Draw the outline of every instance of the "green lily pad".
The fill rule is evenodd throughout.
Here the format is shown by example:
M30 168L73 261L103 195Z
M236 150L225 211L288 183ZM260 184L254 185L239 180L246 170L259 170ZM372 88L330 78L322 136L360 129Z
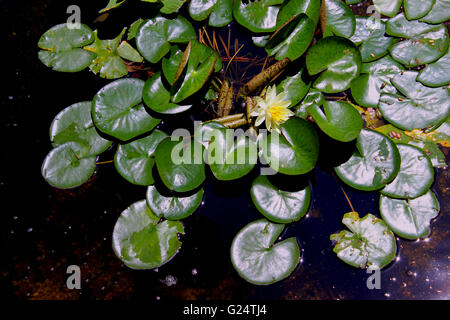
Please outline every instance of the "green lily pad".
M141 103L144 81L130 78L131 79L120 79L108 84L99 91L95 96L92 103L92 114L95 125L101 131L122 141L126 141L152 130L161 120L153 117L146 111L144 105Z
M109 1L106 7L100 10L99 13L103 13L115 8L116 8L122 5L126 0L121 0L123 1L117 0L109 0Z
M215 121L211 121L203 124L200 126L196 127L195 131L194 132L194 139L198 142L202 144L205 148L208 148L210 142L215 129L227 129L224 125L220 123Z
M300 261L300 249L296 238L292 237L274 244L277 239L285 228L284 224L274 224L264 219L260 219L249 224L239 231L233 240L231 247L231 260L234 267L241 277L252 284L261 285L268 285L282 280L289 276L294 270Z
M89 154L89 147L88 147L77 142L67 142L53 149L46 157L42 165L41 172L45 180L52 186L62 189L73 188L81 185L91 177L96 167L96 156Z
M401 158L398 150L396 146L389 138L382 134L372 130L367 129L363 129L360 134L357 141L357 149L349 160L343 164L335 168L336 173L342 181L354 188L359 190L370 191L377 190L383 188L386 184L391 182L397 175L400 169Z
M158 71L146 81L143 90L143 99L146 105L152 110L158 113L167 114L174 114L183 112L190 109L193 105L180 105L170 102L170 93L165 87L161 77L161 73L162 72Z
M401 157L401 166L396 178L381 191L382 194L393 198L402 198L411 199L419 197L425 194L432 184L434 179L434 170L430 160L424 152L417 147L411 145L401 144L397 144L398 149Z
M242 177L248 174L254 167L257 161L257 148L254 142L244 135L239 135L235 141L233 134L233 131L224 129L213 129L211 133L211 139L208 148L208 163L213 174L218 180L234 180Z
M313 87L318 89L326 93L335 93L347 90L350 87L351 81L359 75L361 64L361 56L359 51L355 45L348 39L333 36L321 39L313 46L309 50L306 56L306 65L310 75L320 74L313 84Z
M140 18L139 19L132 23L128 30L127 39L128 40L130 40L136 38L137 35L140 28L145 21L144 19Z
M293 16L303 13L307 15L313 22L316 27L320 17L320 12L321 2L314 0L286 0L281 7L277 17L277 27L279 27L289 20Z
M406 17L410 20L415 20L423 17L429 13L436 1L437 0L404 0L404 9Z
M447 53L437 61L433 63L428 65L423 69L420 72L416 80L427 86L434 87L446 86L446 85L450 84L450 50L447 50Z
M324 94L323 96L322 92L316 89L311 89L300 104L298 106L295 112L295 115L300 118L305 119L309 116L308 115L307 108L313 105L317 105L321 106L325 101Z
M389 229L385 222L371 214L368 214L362 218L355 212L345 213L342 222L346 225L350 231L344 230L339 233L330 236L330 240L337 243L333 250L337 255L339 259L352 266L362 268L369 267L381 269L394 260L396 252L396 243L394 235Z
M394 17L399 11L403 0L373 0L373 3L377 11L383 15L390 17Z
M303 119L295 118L291 118L280 126L281 134L274 132L262 139L262 154L272 169L283 174L292 175L297 175L304 174L310 171L314 168L318 158L319 146L318 137L316 132L312 125Z
M430 221L438 215L440 210L438 202L433 192L430 190L422 196L410 200L394 199L381 195L380 200L380 212L383 219L392 231L403 238L410 239L426 238L430 233Z
M75 103L61 111L54 119L50 127L50 137L53 147L57 147L67 142L76 142L89 147L89 152L85 156L97 155L103 152L111 146L112 141L102 138L97 132L92 120L91 113L91 101Z
M305 14L301 14L298 16L299 20L295 19L292 23L282 26L283 29L289 28L294 30L288 30L288 34L285 35L286 32L281 32L283 39L277 39L274 41L269 40L266 46L266 50L270 56L275 55L276 60L280 60L284 58L288 58L292 61L297 59L303 55L310 45L314 36L315 28L314 22ZM288 28L290 24L292 27Z
M178 252L182 244L178 239L178 235L184 234L184 228L180 221L162 221L150 211L144 199L133 204L122 212L114 227L112 244L116 256L120 259L129 267L133 269L151 269L159 267L170 261Z
M287 100L291 101L291 106L295 106L305 97L309 90L311 85L309 81L305 80L305 76L306 72L303 67L299 72L292 76L288 76L282 81L277 85L277 92L287 92Z
M209 16L209 25L216 27L222 27L226 25L232 21L232 14L233 0L192 0L189 4L189 13L192 19L199 21L206 20Z
M250 191L253 202L258 210L260 212L268 219L276 223L289 223L297 221L306 215L311 201L311 196L310 187L308 186L302 190L295 191L293 192L280 190L270 182L267 176L259 176L254 180Z
M77 72L82 70L89 66L92 60L96 57L95 53L82 49L82 47L91 43L94 41L94 36L92 30L87 26L81 23L79 28L70 29L65 23L54 26L42 35L38 43L39 48L44 49L38 52L38 56L42 63L56 71L65 72Z
M170 51L171 43L185 43L196 38L196 34L194 29L190 22L181 16L171 20L159 16L145 22L140 28L136 38L137 47L144 58L152 63L156 63Z
M171 190L177 192L188 192L200 186L205 179L205 165L203 161L203 153L204 147L199 143L193 140L173 141L167 138L159 144L155 152L155 159L158 172L164 185Z
M324 15L326 18L326 26L324 32L324 36L329 36L334 35L342 37L349 38L354 34L356 26L355 16L349 7L345 3L340 0L323 0L324 11Z
M434 24L445 22L450 19L450 1L448 0L436 0L432 8L425 17L422 18L421 21Z
M362 64L361 75L352 81L351 86L351 90L352 96L359 105L366 107L377 108L382 93L397 94L397 89L391 84L391 79L397 75L401 74L404 69L402 65L398 63L389 56L386 56L376 61Z
M370 62L378 59L388 54L388 50L397 40L391 37L386 37L385 34L386 29L385 22L380 20L375 20L371 17L356 17L356 30L354 34L350 39L353 42L358 46L361 53L362 61L365 62Z
M448 91L445 87L435 88L429 88L416 81L419 72L411 71L406 71L401 74L394 77L391 81L393 84L404 96L395 95L386 93L381 95L379 108L384 118L396 126L405 130L422 129L439 125L446 119L450 111L450 100Z
M147 204L150 209L156 216L170 220L180 220L186 218L194 213L200 205L202 201L204 193L204 189L201 189L192 195L189 196L163 195L159 192L155 186L149 186L146 193Z
M167 134L159 130L155 129L149 136L124 144L119 144L114 160L115 166L120 175L128 181L133 184L147 186L153 184L154 180L152 170L155 162L154 158L154 154L157 146L161 141L167 137Z
M178 12L180 8L184 5L185 1L186 0L160 0L160 1L163 5L163 6L160 10L161 13L168 14L172 14ZM156 0L141 0L143 1L152 2L156 2Z
M388 20L386 24L386 33L389 35L401 38L412 38L421 34L427 33L433 30L436 26L416 20L408 20L402 12L396 16Z
M89 67L94 74L98 74L102 77L108 79L114 79L122 77L128 74L128 71L118 51L119 44L122 37L126 30L126 27L115 39L105 40L99 40L96 30L94 33L95 42L90 45L83 48L96 54L96 58L92 62Z
M271 32L275 31L277 22L277 16L280 9L278 5L282 4L285 0L260 0L250 1L247 3L242 2L242 0L235 0L233 7L233 15L237 22L252 32L258 33Z
M344 142L348 142L356 139L359 135L363 125L363 121L361 116L357 110L353 106L346 102L342 101L325 101L323 104L323 110L317 105L313 105L307 108L307 112L311 115L320 129L333 139Z
M124 41L122 41L117 49L117 53L123 58L130 61L139 63L143 62L143 58L142 57L137 50L132 47L128 42Z

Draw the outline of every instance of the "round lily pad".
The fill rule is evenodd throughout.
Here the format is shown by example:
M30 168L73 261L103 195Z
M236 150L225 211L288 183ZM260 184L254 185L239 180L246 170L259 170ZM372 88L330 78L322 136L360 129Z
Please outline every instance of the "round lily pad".
M235 0L233 7L233 15L238 23L251 31L256 33L269 32L275 31L279 9L278 5L282 4L285 0L256 0L245 3L241 0Z
M95 125L101 131L122 141L126 141L152 130L161 120L153 117L146 111L142 101L142 95L145 82L141 80L129 78L130 79L120 79L110 83L101 89L95 96L92 103L92 114Z
M401 157L401 167L396 178L381 191L382 194L393 198L404 198L411 199L416 198L425 194L432 184L434 179L434 170L431 162L427 155L419 148L411 145L401 144L397 144L398 149Z
M282 280L290 275L294 270L298 264L300 259L300 251L297 239L293 237L279 242L275 244L275 242L285 228L284 224L274 224L264 219L260 219L250 223L240 230L233 240L231 247L231 260L234 267L242 278L253 284L260 285L268 285Z
M398 199L394 199L381 195L380 200L380 212L383 219L389 227L392 230L401 237L408 239L415 239L427 237L430 233L430 221L438 215L440 210L438 202L433 192L430 189L427 193L417 198L408 200Z
M96 165L96 156L88 153L90 148L77 142L67 142L53 149L46 157L42 165L41 172L45 180L52 186L62 189L73 188L81 185L89 179L95 171Z
M158 146L155 152L155 160L158 172L164 185L171 190L177 192L187 192L196 188L202 184L205 179L205 165L203 161L204 146L193 140L173 141L166 137Z
M394 17L399 11L403 0L373 0L373 3L377 11L383 15L390 17Z
M354 188L359 190L370 191L381 189L395 178L400 169L400 162L401 160L399 152L396 146L389 138L382 134L372 130L366 129L362 129L357 141L357 149L349 160L343 164L335 168L336 173L342 181Z
M115 225L113 232L113 238L112 243L115 254L129 267L133 269L151 269L159 267L170 261L178 252L182 244L178 239L178 235L184 234L184 228L180 221L161 221L159 217L155 216L147 206L146 200L142 200L133 204L122 212Z
M428 14L431 10L436 1L437 0L404 0L404 9L406 17L410 20L415 20L423 17Z
M320 13L321 1L311 0L288 0L283 3L277 16L277 27L282 25L292 17L299 14L304 13L312 20L315 27L318 22L320 17Z
M436 88L430 88L416 81L419 72L413 71L406 71L392 78L391 83L405 96L385 93L380 96L379 108L384 118L399 128L410 131L414 129L423 129L436 126L442 123L447 117L450 111L450 98L448 90L444 87Z
M163 217L168 220L180 220L186 218L195 212L202 202L204 192L203 188L193 194L188 196L172 195L163 195L157 190L156 186L149 186L147 190L146 198L148 206L155 215L161 218Z
M450 84L450 50L447 50L447 53L437 61L433 63L428 65L423 69L420 72L416 80L427 86L433 87L437 87L444 86Z
M174 114L183 112L189 110L193 105L180 105L170 102L171 97L169 92L164 85L161 76L161 72L157 71L153 76L149 77L144 86L143 91L143 99L146 105L152 110L159 113L164 114Z
M97 155L103 152L111 146L112 141L103 138L98 134L91 117L91 101L86 101L73 104L60 112L53 121L50 127L50 137L53 147L59 146L67 142L78 142L81 144L89 147L89 151L87 155Z
M277 223L289 223L297 221L306 215L311 201L311 196L310 187L308 186L302 190L292 192L280 190L270 182L267 176L259 176L254 180L250 191L253 202L258 210L260 212L268 219Z
M155 129L149 136L123 144L119 144L114 160L115 166L120 175L128 181L134 184L147 186L154 183L154 179L152 174L152 170L154 165L154 154L157 146L161 141L167 137L167 134L159 130Z
M435 24L445 22L450 19L450 1L448 0L436 0L433 6L430 11L429 11L425 17L421 18L422 21L429 23Z
M326 36L334 35L342 37L349 38L354 34L356 25L355 17L353 13L349 7L343 1L339 0L322 0L323 14L326 19L326 24L324 34Z
M312 125L303 119L295 118L291 118L280 126L281 134L274 132L261 140L260 148L262 148L262 154L272 169L283 174L292 175L298 175L307 173L313 169L318 159L319 145L317 133Z
M355 45L350 40L339 37L331 36L320 40L308 50L306 57L306 65L310 75L315 75L321 73L312 86L326 93L335 93L347 90L350 87L351 81L359 75L361 64L361 56L359 51Z
M348 142L356 139L359 135L363 125L363 121L361 116L357 110L353 106L346 102L342 101L324 101L323 106L323 110L316 104L309 106L306 110L312 117L321 130L333 139L344 142Z
M94 36L92 30L87 26L81 23L79 28L69 28L67 24L65 23L54 26L42 35L38 43L39 48L44 49L38 52L38 56L42 63L56 71L67 72L75 72L80 71L89 66L92 61L96 56L96 54L82 49L82 47L91 43L94 41Z
M350 231L344 230L339 233L330 236L330 240L337 243L333 250L337 255L339 259L352 266L362 268L369 267L381 269L394 260L396 252L396 243L394 235L384 221L369 213L361 219L356 212L345 213L342 222Z

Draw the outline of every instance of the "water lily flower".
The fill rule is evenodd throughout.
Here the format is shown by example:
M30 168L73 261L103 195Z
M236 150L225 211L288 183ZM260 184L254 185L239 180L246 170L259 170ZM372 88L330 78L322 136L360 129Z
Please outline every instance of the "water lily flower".
M255 126L259 126L265 121L266 128L270 131L274 130L280 133L280 125L289 119L294 113L288 108L291 104L291 101L287 99L287 93L285 92L281 93L277 95L276 88L275 84L271 87L268 87L266 94L264 99L260 97L255 97L254 100L256 103L256 108L249 114L253 117L256 116L257 118L255 122Z

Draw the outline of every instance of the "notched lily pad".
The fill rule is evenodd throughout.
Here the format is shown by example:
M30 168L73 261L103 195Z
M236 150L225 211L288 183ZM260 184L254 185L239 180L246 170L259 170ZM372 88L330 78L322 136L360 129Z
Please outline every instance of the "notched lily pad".
M322 23L326 25L322 26L323 30L324 36L329 36L334 35L342 37L349 38L354 34L356 25L355 17L352 11L343 1L339 0L322 0Z
M421 21L434 24L445 22L450 19L450 1L448 0L436 0L433 6L430 11L429 11L425 17L421 18Z
M446 85L450 84L450 50L447 50L447 53L437 61L433 63L428 65L423 69L420 72L416 80L427 86L434 87L446 86Z
M280 27L282 25L292 17L299 14L303 13L307 15L313 22L316 27L320 17L320 13L321 1L311 0L286 0L282 5L279 12L277 16L277 27Z
M296 106L307 94L311 86L311 82L305 77L306 73L305 68L302 68L298 73L291 76L286 76L286 78L277 85L277 92L286 92L287 94L286 100L291 101L291 106Z
M300 261L300 249L296 238L292 237L274 244L275 242L285 228L284 224L275 224L263 219L252 222L239 231L233 240L231 247L231 260L234 267L242 278L253 284L260 285L268 285L282 280L289 276L294 270Z
M161 266L170 261L178 252L182 244L179 240L177 236L184 234L184 228L180 221L162 221L150 211L144 199L133 204L122 212L114 227L112 244L115 254L129 267L133 269L153 269Z
M235 0L233 7L233 15L238 23L251 31L257 33L272 32L276 30L277 16L280 9L278 5L282 4L285 0L256 0L245 3L241 0Z
M192 0L189 4L189 13L192 19L199 21L206 20L209 16L209 25L216 27L221 27L226 25L232 21L232 14L233 0Z
M386 266L394 260L396 252L396 243L394 235L389 229L385 222L371 214L368 214L362 218L355 212L345 213L342 222L350 231L344 230L336 234L330 235L330 240L337 243L333 250L342 261L354 267L364 268L368 267L380 269Z

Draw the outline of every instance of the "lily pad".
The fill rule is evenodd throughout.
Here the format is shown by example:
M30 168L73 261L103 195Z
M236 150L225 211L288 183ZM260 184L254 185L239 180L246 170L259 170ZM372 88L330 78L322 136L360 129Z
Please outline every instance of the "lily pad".
M169 56L167 58L167 56L162 59L162 72L168 83L172 85L175 81L175 77L182 59L183 59L183 51L179 49L180 48L176 45L175 45L171 47Z
M140 28L136 38L137 47L144 58L152 63L156 63L170 51L171 43L185 43L196 38L196 34L194 29L190 22L181 16L171 20L160 16L159 16L145 22Z
M54 26L42 35L38 43L39 48L44 49L38 52L38 56L42 63L56 71L65 72L77 72L82 70L89 66L92 60L96 57L95 53L82 49L82 47L91 43L94 41L94 35L91 29L87 26L83 24L80 24L80 28L69 28L65 23Z
M411 199L419 197L425 194L432 185L434 178L434 170L431 161L424 152L417 147L411 145L401 144L397 144L398 149L401 157L401 167L396 178L381 191L382 194L393 198L402 198Z
M268 219L277 223L291 223L299 220L306 215L311 201L311 196L310 187L308 186L302 190L295 191L293 192L280 190L270 182L267 176L259 176L254 180L250 191L253 202L258 210L260 212Z
M279 27L289 20L293 16L303 13L307 15L313 22L316 27L320 17L320 12L321 2L314 0L288 0L283 3L277 16L277 27Z
M158 71L146 81L143 90L143 99L146 105L152 110L158 113L165 114L174 114L183 112L190 109L193 105L180 105L170 102L170 93L165 87L161 77L161 73L162 72Z
M88 147L77 142L67 142L57 147L50 152L44 160L41 170L42 175L47 182L54 187L62 189L73 188L81 185L89 179L94 172L96 165L96 156L89 154L89 147Z
M342 37L349 38L354 34L356 25L355 17L353 13L349 7L343 1L339 0L323 0L322 5L324 6L323 10L323 14L326 19L326 24L324 32L324 36L329 36L334 35Z
M155 152L155 159L158 172L164 185L171 190L177 192L188 192L200 186L205 179L205 165L203 161L203 153L204 147L199 143L193 140L173 141L168 138L159 144Z
M233 0L192 0L189 4L189 13L192 19L199 21L206 20L209 16L209 25L216 27L221 27L226 25L232 21L232 14Z
M349 40L344 38L331 36L320 40L313 46L309 50L306 56L306 65L310 75L320 74L313 84L313 87L318 89L326 93L335 93L347 90L350 87L351 81L359 75L361 64L361 56L359 51L355 45Z
M130 61L139 63L143 62L143 58L142 57L137 50L132 47L128 42L124 41L122 41L117 49L117 53L123 58Z
M261 142L262 154L272 169L283 174L292 175L298 175L307 173L313 169L318 159L319 145L317 133L312 125L303 119L295 118L291 118L280 126L281 134L274 132L263 138Z
M371 17L356 17L356 30L354 34L350 39L353 42L358 46L361 53L362 62L370 62L378 59L388 54L388 50L397 40L391 37L385 36L386 27L384 21L378 20Z
M363 122L362 118L358 111L354 107L348 103L343 101L324 101L323 106L323 110L317 105L313 105L307 108L307 112L311 115L320 129L333 139L343 142L348 142L356 139L359 135L362 128Z
M444 86L450 84L450 50L447 50L447 53L437 61L433 63L428 65L423 69L420 72L416 80L427 86L433 87L437 87Z
M382 134L372 130L367 129L363 129L360 134L357 141L357 149L349 160L343 164L335 168L336 173L342 181L354 188L366 191L373 191L383 188L386 184L391 182L397 175L400 169L401 160L399 152L395 144L389 138Z
M201 189L192 195L188 196L168 195L162 195L155 186L149 186L146 193L147 204L150 209L156 216L170 220L180 220L186 218L194 213L200 205L202 201L204 193L204 189Z
M276 30L277 16L280 9L278 5L282 4L285 0L256 0L245 3L241 0L235 0L233 7L233 15L238 23L251 31L257 33L272 32Z
M287 94L286 99L291 101L291 106L296 106L306 95L310 89L311 83L305 79L306 71L303 67L299 72L292 76L288 76L282 81L277 85L277 92L286 92Z
M101 89L95 96L92 103L92 114L95 125L101 131L122 141L126 141L152 130L161 120L153 117L146 111L144 105L141 103L144 81L130 78L131 79L120 79L110 83Z
M324 102L325 100L324 96L321 91L320 91L316 89L311 89L297 108L295 115L300 118L305 119L309 116L308 115L307 108L313 105L317 105L321 106Z
M89 147L89 151L85 156L93 155L97 155L103 152L111 146L112 141L103 138L98 134L91 117L91 101L87 101L74 104L66 108L57 115L50 126L50 137L53 147L57 147L67 142L76 142Z
M339 233L330 236L330 240L337 243L333 250L337 255L339 259L352 266L362 268L369 267L381 269L394 260L396 252L396 243L394 235L389 229L385 222L371 214L368 214L362 218L355 212L345 213L342 222L346 225L350 231L344 230Z
M184 5L185 1L186 0L160 0L163 6L160 10L161 13L168 14L172 14L178 12L180 8ZM151 2L155 2L158 0L141 0L144 1Z
M170 261L178 252L182 244L178 239L178 235L184 234L184 228L180 221L162 221L150 211L144 199L133 204L121 213L114 228L112 244L115 254L129 267L133 269L151 269L159 267Z
M446 119L450 111L450 100L448 91L446 87L434 88L429 88L416 81L418 74L416 71L406 71L401 74L394 77L390 82L405 96L383 93L380 99L379 108L384 118L396 126L405 130L422 129L439 125Z
M404 0L404 9L406 17L410 20L415 20L423 17L429 13L436 1L437 0ZM447 9L450 9L450 5L449 8Z
M376 61L362 64L361 75L352 81L351 86L351 90L352 96L359 105L366 107L377 108L382 93L397 94L397 89L391 84L391 79L397 75L401 74L404 69L402 65L398 63L389 56L386 56Z
M438 215L440 210L438 202L433 192L430 190L422 196L410 200L394 199L381 195L380 200L380 212L383 219L392 231L393 231L402 238L411 239L426 238L430 233L430 221Z
M399 11L403 0L373 0L373 3L377 11L383 15L390 17L394 17Z
M450 19L450 1L448 0L436 0L432 8L425 17L422 18L421 21L434 24L445 22Z
M253 284L260 285L268 285L282 280L287 277L294 271L300 260L300 251L297 239L293 237L279 242L275 244L275 242L285 228L284 224L275 224L263 219L250 223L240 230L233 240L231 247L231 260L234 267L242 278Z
M157 146L161 141L167 137L167 134L159 130L155 129L149 136L124 144L119 144L114 160L115 166L120 175L132 184L148 186L154 183L154 179L152 174L152 170L155 162L154 158L154 154Z
M215 121L211 121L203 124L197 127L194 132L194 139L198 142L202 144L206 148L208 148L210 142L213 134L214 134L214 129L227 129L224 125L220 123Z

